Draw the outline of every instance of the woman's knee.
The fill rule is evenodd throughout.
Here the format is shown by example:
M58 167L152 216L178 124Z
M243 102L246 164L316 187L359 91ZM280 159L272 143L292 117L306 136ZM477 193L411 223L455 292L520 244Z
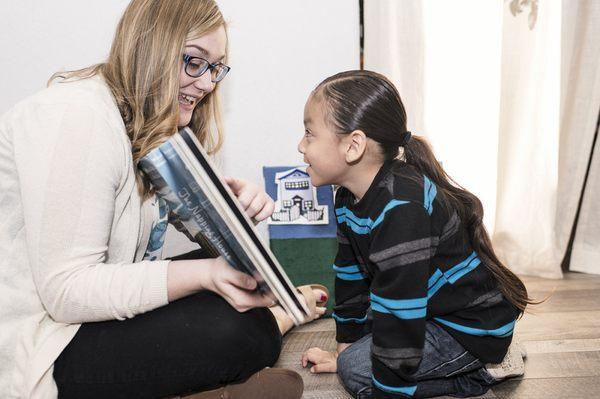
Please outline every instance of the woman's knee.
M198 338L203 337L206 341L224 349L227 353L235 351L235 355L239 360L260 368L273 365L279 356L281 349L281 335L272 314L266 308L260 308L241 313L232 308L224 299L215 295L200 295L195 298L196 306L196 313L190 317L195 318L193 334L197 334Z
M276 322L272 314L265 308L259 308L243 313L238 313L236 318L232 318L230 328L239 333L235 338L231 336L231 340L235 340L239 348L244 351L249 360L256 362L258 366L264 367L271 366L276 362L280 355L282 344L282 337Z

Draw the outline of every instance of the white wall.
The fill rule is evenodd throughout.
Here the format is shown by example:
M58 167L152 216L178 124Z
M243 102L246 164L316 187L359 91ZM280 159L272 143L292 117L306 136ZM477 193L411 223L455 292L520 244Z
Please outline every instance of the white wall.
M229 0L218 0L229 24L231 65L233 69L223 85L227 137L223 152L223 171L229 175L243 178L262 184L262 166L302 164L302 158L297 151L297 144L304 132L303 121L303 109L308 94L323 79L337 72L359 68L359 22L358 1L342 0L321 1L317 0L255 0L251 1ZM258 230L266 237L266 226L263 222Z
M128 1L124 0L88 0L84 1L66 0L40 1L36 0L0 1L0 88L2 92L0 99L0 115L18 101L45 87L48 78L56 71L81 68L104 60L109 52L112 39L118 20Z
M358 68L359 52L358 1L342 0L252 0L217 0L229 24L231 73L223 83L224 116L227 138L220 160L225 173L262 184L262 165L300 164L302 160L295 146L303 133L302 121L304 101L313 87L326 77L342 70ZM0 2L0 89L0 115L18 101L44 87L49 76L56 71L83 67L101 61L107 56L118 19L129 1L123 0L54 0L50 2L34 0ZM170 235L164 251L168 253L178 252L188 245ZM265 233L265 226L261 226L261 233Z

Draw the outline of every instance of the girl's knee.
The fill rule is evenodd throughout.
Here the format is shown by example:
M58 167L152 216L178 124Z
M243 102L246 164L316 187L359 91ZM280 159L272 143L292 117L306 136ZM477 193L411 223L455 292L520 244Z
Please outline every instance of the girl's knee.
M350 358L351 358L348 354L349 348L339 354L337 360L337 372L340 379L347 387L346 381L352 380L352 375L353 371L351 362Z
M368 387L370 387L372 370L371 361L370 340L361 340L353 344L340 353L337 359L337 371L340 379L344 386L351 392L355 394Z

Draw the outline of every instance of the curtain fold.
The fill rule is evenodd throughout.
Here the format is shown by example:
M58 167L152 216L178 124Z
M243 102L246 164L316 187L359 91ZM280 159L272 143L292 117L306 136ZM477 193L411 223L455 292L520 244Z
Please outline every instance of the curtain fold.
M560 103L560 67L561 7L559 2L545 2L539 6L535 28L530 29L526 13L514 16L505 7L503 27L500 123L498 153L498 188L495 230L493 240L498 255L515 273L535 275L550 278L560 278L562 274L560 264L562 257L555 231L557 203Z
M570 258L570 270L589 273L600 274L600 142L596 140L586 185L582 194L582 187L600 115L600 20L600 3L594 0L580 0L573 2L563 2L563 77L562 86L564 94L562 104L560 135L561 150L559 161L558 207L556 229L563 249L571 234L573 220L581 195L583 195Z
M423 20L423 2L419 0L365 0L364 5L364 69L373 70L386 75L396 86L400 93L408 115L408 129L414 132L424 132L424 92L425 48Z

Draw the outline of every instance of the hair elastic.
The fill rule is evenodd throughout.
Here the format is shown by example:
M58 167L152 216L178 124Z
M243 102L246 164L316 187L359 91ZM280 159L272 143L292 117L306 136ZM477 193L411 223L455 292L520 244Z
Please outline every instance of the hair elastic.
M410 140L412 136L412 133L409 131L407 131L403 133L402 138L400 141L399 145L401 146L405 146Z

